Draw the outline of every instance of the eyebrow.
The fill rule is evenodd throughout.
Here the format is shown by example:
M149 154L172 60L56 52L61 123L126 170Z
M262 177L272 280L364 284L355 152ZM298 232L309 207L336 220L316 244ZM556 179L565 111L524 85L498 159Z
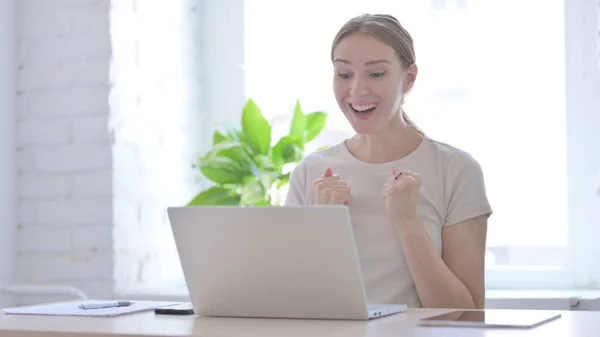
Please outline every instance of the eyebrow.
M384 59L377 59L379 60L374 60L366 62L365 65L372 65L382 63L392 64L390 62ZM333 63L338 62L345 63L350 65L352 63L349 61L344 59L336 58Z

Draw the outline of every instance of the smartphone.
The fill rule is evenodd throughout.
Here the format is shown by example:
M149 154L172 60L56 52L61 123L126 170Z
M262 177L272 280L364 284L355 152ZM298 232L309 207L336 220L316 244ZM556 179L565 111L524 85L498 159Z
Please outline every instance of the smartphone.
M156 308L154 311L155 314L170 315L193 315L194 313L191 303L184 303L177 305L173 306L169 306L160 308Z

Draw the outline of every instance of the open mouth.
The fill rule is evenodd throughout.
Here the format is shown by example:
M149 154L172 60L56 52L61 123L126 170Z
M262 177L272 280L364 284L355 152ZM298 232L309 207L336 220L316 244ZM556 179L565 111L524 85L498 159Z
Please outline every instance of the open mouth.
M351 108L359 118L367 118L371 116L377 107L379 105L377 104L359 105L349 104Z

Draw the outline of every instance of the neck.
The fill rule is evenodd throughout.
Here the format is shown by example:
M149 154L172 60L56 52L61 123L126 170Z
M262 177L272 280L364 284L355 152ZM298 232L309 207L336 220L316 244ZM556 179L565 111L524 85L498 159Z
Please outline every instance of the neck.
M348 149L358 160L370 163L383 163L390 162L401 159L415 150L421 143L423 136L407 124L399 114L391 120L387 127L377 133L371 134L356 134L345 143Z

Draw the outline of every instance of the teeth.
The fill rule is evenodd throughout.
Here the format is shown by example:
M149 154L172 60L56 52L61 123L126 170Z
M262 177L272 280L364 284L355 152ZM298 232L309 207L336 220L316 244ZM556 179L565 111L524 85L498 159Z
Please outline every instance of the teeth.
M352 103L352 106L355 110L360 111L364 111L377 107L377 104L363 105L353 105Z

